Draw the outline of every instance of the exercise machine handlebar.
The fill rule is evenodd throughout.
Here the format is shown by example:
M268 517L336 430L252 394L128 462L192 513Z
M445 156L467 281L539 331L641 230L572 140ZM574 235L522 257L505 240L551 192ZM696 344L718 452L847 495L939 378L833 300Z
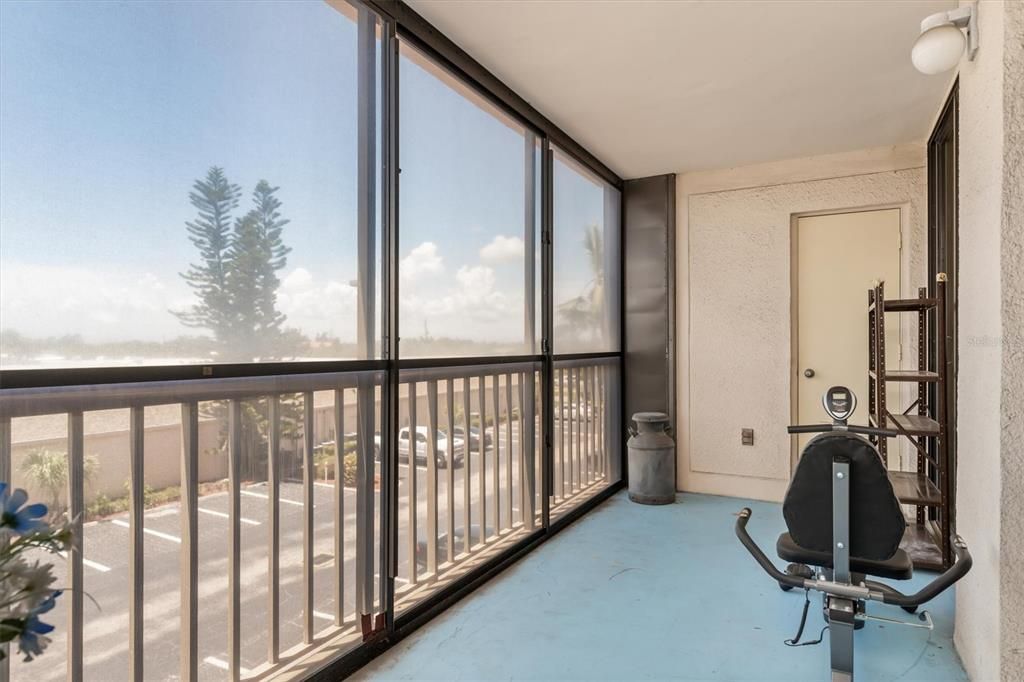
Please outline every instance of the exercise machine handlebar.
M883 603L905 607L917 606L931 600L958 581L969 571L973 564L973 560L965 542L959 536L955 536L951 542L956 559L952 566L919 591L911 595L906 595L894 589L883 592L882 599Z
M956 536L952 543L956 558L955 564L918 592L911 595L907 595L888 585L871 581L865 583L862 597L877 600L887 604L904 607L918 606L931 600L962 578L972 568L972 558L966 544L960 537ZM768 575L782 585L815 590L837 594L848 594L851 586L839 585L830 581L818 581L784 573L773 564L748 534L746 527L752 512L749 508L743 508L738 515L735 530L737 537Z
M803 589L805 581L803 577L784 573L778 570L749 535L745 529L752 512L749 508L743 508L738 515L735 530L737 537L758 563L771 577L781 584Z
M886 429L854 425L838 424L815 424L813 425L792 425L787 428L789 434L822 433L838 431L870 436L887 437L895 437L900 435L898 431L891 429Z

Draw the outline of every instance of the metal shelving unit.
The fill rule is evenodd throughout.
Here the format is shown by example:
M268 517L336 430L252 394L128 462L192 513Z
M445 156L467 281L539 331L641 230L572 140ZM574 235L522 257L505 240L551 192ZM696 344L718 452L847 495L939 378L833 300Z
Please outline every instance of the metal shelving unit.
M946 275L938 273L934 298L928 296L927 288L919 288L918 298L885 300L884 281L868 290L869 392L869 418L871 425L896 430L913 445L917 454L916 471L889 470L889 476L899 501L914 508L902 546L909 553L917 568L941 570L951 566L952 554L949 542L953 507L952 468L947 440L948 427L945 399L946 366L945 334L936 334L934 359L929 357L928 346L929 313L935 316L935 329L945 330ZM917 316L918 365L916 369L891 369L886 368L885 313L911 313ZM887 385L892 382L916 384L917 399L904 409L894 411L887 401ZM881 457L888 467L888 438L873 438ZM928 390L933 384L937 390Z

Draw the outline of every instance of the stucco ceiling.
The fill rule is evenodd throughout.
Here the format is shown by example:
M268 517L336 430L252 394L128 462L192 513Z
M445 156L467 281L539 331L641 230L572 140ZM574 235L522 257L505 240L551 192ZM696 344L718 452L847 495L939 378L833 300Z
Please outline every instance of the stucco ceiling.
M923 16L955 6L952 0L771 0L701 2L630 0L408 0L412 7L624 178L715 168L905 143L924 139L948 84L950 75L924 76L913 68L909 55Z

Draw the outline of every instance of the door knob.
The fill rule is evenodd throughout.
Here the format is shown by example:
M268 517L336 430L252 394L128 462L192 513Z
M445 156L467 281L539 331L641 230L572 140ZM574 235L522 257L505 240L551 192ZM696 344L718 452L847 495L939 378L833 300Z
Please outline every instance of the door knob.
M815 372L813 369L809 368L804 370L804 376L807 378L811 378L815 376Z

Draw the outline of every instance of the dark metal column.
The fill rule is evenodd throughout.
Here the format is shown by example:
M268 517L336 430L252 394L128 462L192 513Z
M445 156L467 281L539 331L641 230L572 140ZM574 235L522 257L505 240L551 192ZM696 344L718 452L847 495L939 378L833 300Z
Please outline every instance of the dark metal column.
M674 292L675 248L675 174L625 181L623 194L625 222L623 229L625 248L625 345L624 350L625 412L627 416L639 411L659 411L669 414L671 427L675 429Z

